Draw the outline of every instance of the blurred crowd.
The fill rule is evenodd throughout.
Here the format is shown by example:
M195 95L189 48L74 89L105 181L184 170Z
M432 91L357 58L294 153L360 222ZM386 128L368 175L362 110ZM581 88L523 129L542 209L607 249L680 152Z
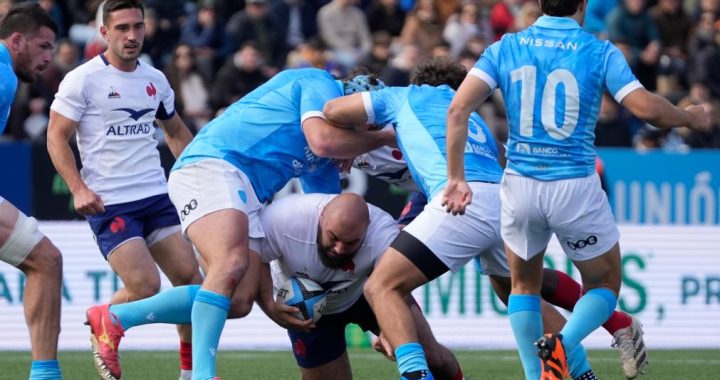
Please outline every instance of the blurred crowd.
M146 33L141 60L163 71L175 91L177 111L195 133L227 106L285 68L317 67L340 77L356 66L366 66L389 85L407 85L410 71L421 61L429 57L450 56L470 69L487 46L501 38L504 33L525 29L542 14L536 0L146 0ZM635 119L608 95L603 97L601 114L596 133L596 145L679 151L697 148L720 148L720 0L589 0L585 29L603 39L609 39L623 51L635 74L645 87L662 95L678 105L702 104L714 110L715 127L711 132L701 133L686 129L658 130ZM79 64L103 52L106 48L97 31L100 0L38 0L61 27L53 61L36 84L20 84L4 138L44 142L49 107L64 75ZM479 111L502 141L507 136L502 96L497 95ZM0 19L14 2L0 0Z

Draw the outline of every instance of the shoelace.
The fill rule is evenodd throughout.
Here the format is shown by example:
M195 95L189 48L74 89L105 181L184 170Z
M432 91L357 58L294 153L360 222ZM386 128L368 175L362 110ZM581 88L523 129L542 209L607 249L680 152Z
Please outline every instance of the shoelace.
M614 338L611 346L615 348L620 347L621 355L623 359L632 359L636 356L637 352L637 348L635 347L635 343L630 331L626 331L621 334L624 339Z

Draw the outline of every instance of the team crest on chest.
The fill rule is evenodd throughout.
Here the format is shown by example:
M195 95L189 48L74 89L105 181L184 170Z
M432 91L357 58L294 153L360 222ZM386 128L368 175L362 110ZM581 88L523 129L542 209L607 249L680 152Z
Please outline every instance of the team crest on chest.
M114 87L110 86L108 93L108 99L116 99L121 97L120 94Z

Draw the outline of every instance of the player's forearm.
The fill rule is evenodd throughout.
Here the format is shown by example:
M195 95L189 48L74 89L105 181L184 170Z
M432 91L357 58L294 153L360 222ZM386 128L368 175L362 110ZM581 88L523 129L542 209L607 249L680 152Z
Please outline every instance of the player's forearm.
M163 127L167 144L171 152L176 159L180 156L185 147L189 144L193 137L191 133L183 121L176 114L172 119L160 122Z
M359 155L384 146L394 144L394 134L392 130L369 131L360 131L336 127L327 124L317 130L308 138L308 142L312 151L319 156L340 159L351 159Z
M649 93L647 99L647 103L638 111L633 113L642 120L656 127L665 129L674 127L687 126L691 123L691 115L683 109L675 106L663 97Z
M446 142L448 179L464 180L464 151L467 140L467 122L470 114L451 106L448 112L447 121L447 131Z
M57 171L66 183L71 193L75 194L78 190L87 187L81 178L74 155L67 139L55 132L49 127L48 132L47 147L49 155L54 166Z
M269 264L262 263L260 271L260 282L258 290L258 294L256 296L256 302L267 315L270 315L269 311L273 302L275 302L273 292L273 286L271 277L270 273Z

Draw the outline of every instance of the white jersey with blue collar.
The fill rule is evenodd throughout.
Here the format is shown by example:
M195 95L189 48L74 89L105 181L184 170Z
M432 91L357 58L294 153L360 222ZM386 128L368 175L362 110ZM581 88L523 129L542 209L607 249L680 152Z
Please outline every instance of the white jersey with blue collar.
M456 91L445 85L436 87L426 85L420 86L412 85L408 87L390 87L372 92L363 92L362 94L369 123L384 125L390 122L395 128L399 147L415 182L430 200L447 185L446 164L446 113ZM465 151L465 175L467 181L498 183L502 175L502 169L498 161L498 151L494 137L480 116L474 112L470 117L468 138Z
M187 147L172 170L208 158L224 159L247 175L259 200L263 202L270 200L291 178L300 177L305 192L339 193L339 171L331 159L318 157L310 149L301 127L304 120L313 117L323 117L322 109L326 101L343 95L342 84L325 71L316 69L291 69L280 73L226 109L224 113L207 124Z
M174 94L164 74L151 66L138 62L136 69L131 72L120 71L110 64L104 56L100 55L81 65L67 74L60 84L59 89L51 106L52 110L69 119L78 122L76 137L82 165L81 176L86 185L100 196L105 205L130 202L167 192L167 183L157 147L158 142L153 136L156 130L155 119L166 120L174 115Z
M607 90L620 103L628 93L642 87L630 69L622 53L610 42L600 40L582 29L576 21L567 17L542 16L530 27L520 32L506 35L487 49L469 73L483 80L491 87L501 89L506 104L509 129L507 156L507 171L541 180L554 180L587 176L595 172L594 131L598 118L603 90Z

